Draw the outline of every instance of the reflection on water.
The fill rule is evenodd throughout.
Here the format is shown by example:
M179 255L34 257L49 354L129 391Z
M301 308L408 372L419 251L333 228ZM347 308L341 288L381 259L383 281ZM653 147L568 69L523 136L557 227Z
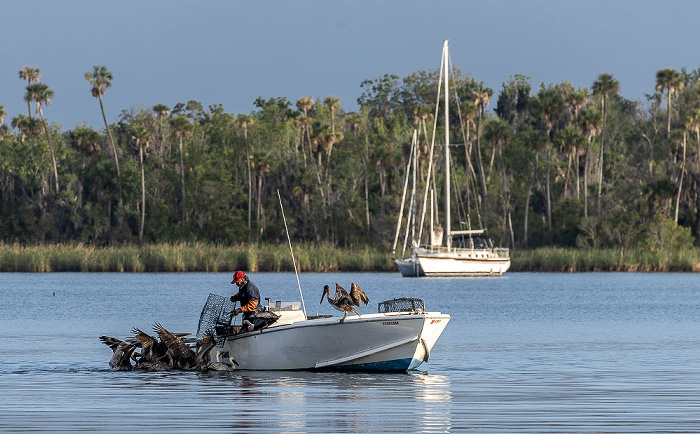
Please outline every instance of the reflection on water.
M230 294L229 274L39 274L0 274L0 431L231 432L446 432L470 430L488 432L698 432L700 415L700 291L694 274L559 274L515 273L499 279L404 279L392 274L301 274L305 295L319 294L324 283L357 281L374 302L404 296L424 298L427 309L450 313L453 318L431 353L430 362L411 374L323 372L110 372L107 364L112 352L97 339L100 334L124 338L134 326L147 330L155 320L174 332L195 332L200 308L209 293ZM263 296L278 300L296 300L298 291L293 273L261 273L254 276ZM335 314L328 306L314 306L308 314Z
M431 375L426 373L411 376L416 380L415 394L415 398L418 402L417 407L423 409L419 412L420 420L417 432L448 432L451 428L451 395L449 377L442 375Z

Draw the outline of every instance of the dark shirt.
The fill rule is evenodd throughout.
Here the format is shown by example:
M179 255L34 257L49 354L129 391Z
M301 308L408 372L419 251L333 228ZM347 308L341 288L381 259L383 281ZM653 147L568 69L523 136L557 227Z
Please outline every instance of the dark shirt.
M260 301L260 296L259 291L255 284L250 281L238 289L239 291L233 298L240 300L241 308L242 312L249 312L255 309L258 305Z

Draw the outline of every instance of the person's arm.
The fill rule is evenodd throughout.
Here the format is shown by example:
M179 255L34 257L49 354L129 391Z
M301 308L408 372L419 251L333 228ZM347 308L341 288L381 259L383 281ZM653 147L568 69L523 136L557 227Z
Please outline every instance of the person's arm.
M256 309L258 305L258 301L254 300L250 300L246 305L241 306L240 310L243 312L251 312Z

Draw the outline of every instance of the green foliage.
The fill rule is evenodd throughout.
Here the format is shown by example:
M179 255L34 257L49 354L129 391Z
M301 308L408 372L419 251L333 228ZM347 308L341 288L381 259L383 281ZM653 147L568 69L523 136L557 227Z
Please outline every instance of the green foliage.
M449 123L434 119L439 71L418 71L403 78L390 74L361 82L358 112L344 112L342 101L332 96L300 98L295 104L284 97L257 98L253 113L228 113L219 103L205 107L195 99L170 107L158 103L151 109L125 109L110 129L114 136L119 171L109 134L82 125L63 133L57 124L48 124L48 136L40 118L14 115L11 128L0 129L0 243L64 245L78 242L100 249L82 251L90 259L75 266L73 254L65 250L66 264L40 253L28 269L188 270L241 266L253 269L289 270L289 260L276 246L287 241L277 194L281 194L292 240L309 247L300 248L300 265L307 270L366 269L394 269L386 258L373 255L388 250L394 235L413 130L420 128L419 195L426 190L429 137L442 137L449 126L453 169L455 228L485 223L496 244L516 249L557 246L581 250L580 255L556 260L573 261L582 267L615 266L613 253L597 253L606 260L599 264L586 255L593 251L640 255L644 264L660 268L664 260L644 254L689 249L700 234L700 122L700 81L696 71L658 71L656 92L643 101L630 101L618 94L620 85L610 73L597 76L590 89L575 89L570 83L542 84L533 96L530 77L515 75L505 83L497 96L479 80L456 69ZM97 66L85 75L96 98L101 98L114 79L105 66ZM54 92L33 80L27 99L46 108ZM433 172L438 203L442 203L444 174ZM337 247L355 251L349 264L332 253ZM210 244L235 249L224 256L201 246ZM145 217L143 227L140 150L143 154ZM59 188L55 188L50 146L56 157ZM217 258L203 265L197 249L206 250L201 256ZM30 258L24 251L16 257ZM442 154L433 165L441 165Z
M665 216L657 214L647 226L642 238L638 244L640 248L652 251L684 250L692 248L693 244L693 238L690 228L679 226L671 219Z

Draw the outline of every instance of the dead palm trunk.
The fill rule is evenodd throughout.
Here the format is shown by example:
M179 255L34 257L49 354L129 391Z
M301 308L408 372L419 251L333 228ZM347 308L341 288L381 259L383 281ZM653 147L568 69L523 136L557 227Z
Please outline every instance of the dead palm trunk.
M583 188L584 194L584 218L588 218L588 178L590 155L589 157L590 152L590 148L592 137L590 134L588 137L587 143L585 160L584 169L584 178L583 182L584 186Z
M364 154L363 150L359 144L356 131L353 131L356 146L360 155L363 165L363 171L364 191L365 203L366 225L366 233L368 238L370 235L370 219L368 193L369 189L368 184L368 178L367 161Z
M139 231L139 241L142 242L143 238L144 229L145 223L145 176L143 156L143 147L141 143L139 143L139 152L141 171L141 185L142 189L141 214L141 221Z
M687 134L684 130L683 143L683 155L680 173L679 178L679 187L675 207L674 220L676 224L678 223L679 207L683 184L686 156L686 138Z
M104 123L108 134L113 152L113 156L115 161L117 172L117 177L120 178L120 170L118 158L116 148L112 134L107 121L106 116L103 105L101 94L98 97L103 118Z
M528 230L529 210L529 206L532 190L535 180L537 176L538 158L537 152L535 152L535 162L532 175L528 187L528 191L526 197L526 201L524 213L524 236L523 243L524 247L527 247L528 243Z
M181 228L184 235L184 233L187 220L186 211L186 205L185 182L185 172L183 154L183 150L182 135L180 135L179 140L180 163L181 197Z
M603 169L604 149L606 127L606 108L607 110L606 98L607 97L603 96L602 103L602 131L601 136L599 157L598 180L598 188L596 200L596 206L599 223L602 217L601 212L601 206L600 202L602 189Z
M246 153L246 157L248 180L248 229L251 229L252 213L252 171L251 167L250 158L249 148L247 136L247 127L248 126L244 125L244 136Z
M551 153L551 143L548 143L547 146L546 181L546 194L547 212L547 216L548 230L551 231L552 229L552 210L551 203L550 180L550 175ZM548 131L547 137L549 137L549 133Z
M45 118L44 120L43 111L40 105L38 103L39 112L49 146L51 155L55 184L55 190L58 194L59 188L57 166L54 149L52 143L50 134Z

